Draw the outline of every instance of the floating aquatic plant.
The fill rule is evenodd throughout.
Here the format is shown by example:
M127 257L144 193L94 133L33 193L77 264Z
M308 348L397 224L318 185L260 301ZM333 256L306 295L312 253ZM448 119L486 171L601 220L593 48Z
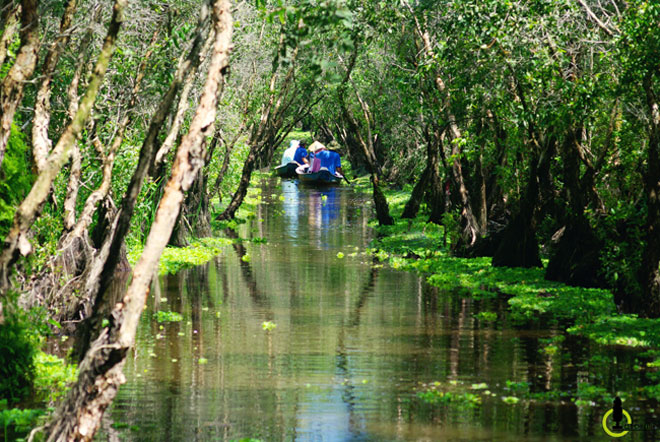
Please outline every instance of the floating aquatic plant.
M168 322L179 322L183 320L183 316L180 313L168 311L159 311L154 315L159 323Z

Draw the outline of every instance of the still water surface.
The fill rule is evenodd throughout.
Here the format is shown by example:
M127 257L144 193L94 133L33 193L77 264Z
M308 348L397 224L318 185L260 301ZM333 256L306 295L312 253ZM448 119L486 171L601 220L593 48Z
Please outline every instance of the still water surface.
M371 215L370 196L354 192L349 186L321 189L270 179L262 183L261 201L252 219L237 230L241 239L266 238L266 243L244 241L229 247L211 263L160 278L141 320L136 347L125 368L128 383L121 388L98 440L168 441L259 440L344 441L463 441L520 440L539 441L612 440L603 433L600 420L608 405L577 406L569 400L523 400L512 406L501 398L515 395L506 382L526 382L532 392L576 388L577 383L594 381L593 350L585 342L567 339L558 354L549 354L542 349L558 332L551 327L524 326L508 321L505 300L478 302L434 289L417 276L382 266L363 253L374 235L367 223ZM629 372L634 355L620 351L600 349L599 383L610 388L633 388L637 381ZM475 406L457 400L444 405L427 405L415 395L437 381L439 389L480 396L482 404ZM159 310L182 313L184 321L159 324L153 315ZM481 311L497 312L496 322L483 322L475 317ZM277 325L269 332L262 328L267 320ZM642 433L630 434L625 439L644 440Z

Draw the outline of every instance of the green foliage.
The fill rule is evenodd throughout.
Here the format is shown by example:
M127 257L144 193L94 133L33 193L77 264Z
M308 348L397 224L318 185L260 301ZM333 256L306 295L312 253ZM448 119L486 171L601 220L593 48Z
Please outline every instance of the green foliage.
M0 397L7 398L10 404L16 403L27 397L32 393L35 374L35 366L34 361L38 348L38 341L35 335L33 325L24 317L11 314L6 316L4 325L0 325Z
M7 409L7 399L2 399L0 402L0 426L3 430L4 441L15 440L20 436L24 436L37 424L39 417L45 414L46 410L40 409L16 409L18 408Z
M530 386L528 382L516 382L508 380L506 382L506 388L511 392L516 395L525 395L529 392Z
M608 345L620 345L634 347L645 347L660 348L660 319L639 318L635 315L619 315L615 316L603 316L590 323L584 323L580 322L568 329L570 333L578 334L586 336L601 344Z
M8 232L12 224L15 210L30 190L35 177L31 172L32 166L29 160L29 156L30 148L27 143L27 138L19 129L16 124L12 124L4 158L2 165L0 185L0 236L4 237Z
M477 313L476 317L478 320L486 322L493 322L497 320L497 313L493 312L484 311Z
M34 385L36 396L39 400L52 404L64 395L68 386L77 379L77 367L73 364L67 364L66 361L56 356L47 354L43 352L38 352L34 360L35 372Z

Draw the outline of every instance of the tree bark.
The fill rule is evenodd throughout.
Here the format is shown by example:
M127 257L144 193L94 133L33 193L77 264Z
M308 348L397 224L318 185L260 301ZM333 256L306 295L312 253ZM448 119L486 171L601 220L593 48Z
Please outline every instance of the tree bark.
M2 33L0 36L0 67L4 64L7 55L7 51L18 28L19 22L18 16L20 12L20 4L16 4L11 6L6 5L7 10L5 15L3 13L3 21L0 25L2 29Z
M77 8L77 0L69 0L62 17L58 36L48 49L45 61L41 71L42 79L37 95L34 110L34 115L32 127L32 133L33 155L37 168L37 172L41 172L45 167L48 155L52 146L52 142L48 134L48 130L50 122L50 109L51 85L58 61L70 36L70 29L73 16Z
M389 206L385 197L380 188L380 167L375 153L371 125L372 118L368 107L366 103L361 97L355 85L351 80L351 75L357 61L358 47L355 43L353 52L346 68L344 79L338 89L338 99L344 119L348 127L348 132L354 136L367 162L367 166L371 175L374 202L377 219L380 225L393 225L394 221L389 212ZM346 88L350 81L356 97L362 110L365 121L364 126L367 132L366 136L362 136L359 123L349 108L345 98Z
M116 221L116 228L109 231L104 241L109 243L110 250L98 283L98 288L92 287L93 305L99 304L100 299L112 280L115 270L120 258L125 236L128 230L138 196L147 173L154 160L158 141L157 137L160 132L183 81L189 76L193 67L199 63L201 50L207 38L207 25L208 11L204 7L200 13L195 38L192 47L186 57L182 58L168 90L161 100L157 109L150 122L148 131L141 148L137 167L132 176L127 190L124 195Z
M202 140L213 128L216 112L218 84L227 66L232 24L229 0L217 0L213 5L213 19L216 38L206 81L199 105L191 123L189 132L183 139L177 153L172 172L159 206L156 217L141 256L135 267L131 283L123 299L112 311L110 324L93 344L80 366L78 380L55 413L55 417L47 427L48 441L91 440L99 427L104 413L114 398L118 388L125 380L122 370L128 350L134 345L138 322L146 300L149 286L174 224L186 190L203 164L204 151Z
M531 158L527 183L524 193L520 200L517 213L513 217L502 233L500 242L492 260L492 266L519 267L543 267L540 258L538 241L536 237L537 211L540 198L539 178L549 167L555 150L554 145L555 141L552 137L542 142L543 146L536 146L531 148L533 154Z
M0 293L5 294L9 284L10 271L20 254L25 255L31 251L31 246L27 238L28 231L40 213L56 176L69 157L71 148L86 123L91 111L111 57L114 52L116 39L123 19L123 10L127 0L116 0L113 10L113 14L103 46L100 53L86 92L75 117L65 129L57 144L50 155L44 168L37 178L29 194L21 204L16 212L13 225L4 241L2 253L0 257Z
M38 0L22 0L21 5L21 28L20 35L21 45L16 59L4 80L0 88L0 167L3 160L15 112L23 97L24 86L31 77L37 63L39 44L39 31Z
M404 208L401 218L407 219L411 219L416 217L422 202L423 197L427 189L430 177L430 166L427 161L427 164L418 181L412 191L411 195Z
M566 228L554 247L546 270L545 279L563 282L568 284L587 287L604 287L601 273L600 252L602 248L602 243L597 237L584 213L589 189L585 188L580 178L580 137L582 132L581 128L570 127L565 135L561 148L564 187L567 206L564 210L562 223Z

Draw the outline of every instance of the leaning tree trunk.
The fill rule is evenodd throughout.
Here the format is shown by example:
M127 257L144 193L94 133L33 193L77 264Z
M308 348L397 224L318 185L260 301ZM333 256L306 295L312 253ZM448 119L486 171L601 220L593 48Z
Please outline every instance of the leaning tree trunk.
M213 6L214 31L216 36L208 74L198 108L191 122L189 132L183 139L177 153L170 177L141 257L135 267L131 283L121 303L117 304L111 314L109 324L90 348L80 366L78 380L56 411L54 418L47 427L48 441L91 440L99 427L104 413L114 398L118 388L125 380L122 370L128 351L134 344L138 321L145 304L149 285L173 227L185 193L204 162L203 138L213 129L216 111L218 85L227 65L232 25L229 0L216 0Z
M138 164L132 176L127 190L123 197L119 212L115 221L116 227L108 231L103 242L109 242L108 260L104 263L102 272L96 281L91 284L89 296L93 296L92 305L97 305L113 278L124 244L124 239L128 231L136 202L146 176L153 163L157 152L158 136L170 111L172 105L184 81L201 61L200 55L207 37L207 12L204 8L200 14L193 44L185 59L182 53L180 63L168 90L161 100L150 122L149 127L141 148ZM94 312L92 316L96 316Z
M349 61L343 81L338 90L338 99L344 119L347 125L349 133L358 141L357 144L360 148L366 160L371 177L376 214L379 225L393 225L394 221L389 212L389 205L380 187L380 169L374 148L371 127L372 116L367 104L361 97L356 86L351 80L351 75L357 61L358 49L356 43L353 52ZM345 98L346 88L350 81L355 95L360 105L365 121L364 123L367 133L364 137L360 130L360 125L347 104Z
M187 246L187 236L191 235L196 238L209 237L212 233L210 222L209 199L209 195L207 190L208 180L208 167L220 139L220 130L216 130L212 140L205 156L204 165L195 178L187 195L179 216L170 241L170 245L179 246ZM172 240L179 234L178 243Z
M405 206L401 218L416 218L425 193L429 196L431 211L430 221L436 223L440 223L444 209L444 193L442 187L442 183L439 174L439 163L438 159L439 149L442 134L437 131L431 131L427 122L425 129L425 134L427 149L427 159L426 166L419 180L415 186L408 201Z
M7 54L8 49L12 42L15 34L20 24L18 16L20 12L20 4L12 4L11 6L3 3L3 8L0 25L0 29L2 29L2 33L0 36L0 67L4 64Z
M412 192L410 197L405 206L401 217L405 219L411 219L416 217L420 207L429 182L430 172L430 166L427 164Z
M4 79L0 88L0 165L2 164L15 112L22 100L25 84L29 81L36 66L39 46L39 29L38 0L22 0L21 5L21 27L20 36L21 44L18 54L14 63Z
M4 241L2 253L0 257L0 293L5 294L8 288L11 269L21 254L26 256L31 250L31 246L27 238L28 231L39 215L51 189L53 183L60 170L69 158L71 148L87 121L106 71L111 57L114 52L116 39L123 19L123 10L126 4L126 0L116 0L109 28L86 92L72 121L66 128L55 147L49 156L43 170L39 174L28 195L16 211L13 225Z
M33 155L38 171L43 171L52 143L48 135L51 114L50 109L51 85L59 58L65 47L71 33L70 29L73 17L77 7L77 0L69 0L62 17L58 36L49 47L44 64L41 70L42 81L38 90L34 107L34 115L32 125L32 133Z

